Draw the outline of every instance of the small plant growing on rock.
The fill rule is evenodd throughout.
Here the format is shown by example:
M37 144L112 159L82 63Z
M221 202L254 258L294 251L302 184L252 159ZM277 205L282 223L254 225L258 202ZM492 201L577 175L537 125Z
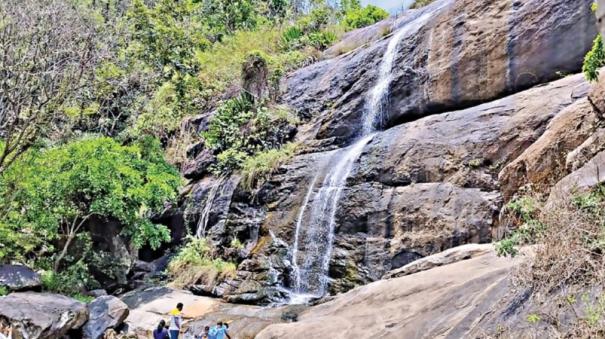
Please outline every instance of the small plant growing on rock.
M9 294L9 290L4 286L0 286L0 297L3 296L7 295Z
M590 81L596 81L599 76L599 68L605 66L605 53L602 36L600 34L595 38L592 49L586 54L582 70L583 70L586 79Z
M538 323L541 319L541 318L538 314L532 313L527 316L527 320L529 322L527 323L534 324Z
M244 246L240 240L236 237L234 237L230 243L230 247L234 249L240 250L244 248Z
M544 230L545 226L538 218L540 211L540 207L536 197L523 196L512 200L505 206L505 211L513 214L514 223L520 224L520 226L503 239L496 244L496 251L499 256L516 256L518 252L517 246L533 243L538 239L536 239Z
M211 285L223 279L235 276L236 268L235 263L225 261L219 258L215 258L214 250L205 238L200 238L188 237L186 243L168 265L168 273L172 280L172 285L178 288L182 288L199 283L207 285Z
M417 0L409 7L412 9L417 9L428 5L434 1L435 0Z

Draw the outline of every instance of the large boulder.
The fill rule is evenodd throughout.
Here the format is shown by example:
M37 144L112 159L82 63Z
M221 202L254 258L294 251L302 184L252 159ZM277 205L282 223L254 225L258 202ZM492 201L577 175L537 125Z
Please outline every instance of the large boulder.
M474 328L474 324L496 304L506 294L509 283L508 277L511 270L521 262L520 258L513 260L506 258L497 257L491 245L485 245L484 250L479 253L473 249L467 255L470 259L451 263L398 278L378 281L337 296L332 300L318 306L314 306L300 314L297 322L270 325L258 334L255 338L307 338L310 333L330 333L330 338L369 338L373 337L386 338L472 338L466 334ZM520 323L526 319L517 319Z
M5 287L12 291L37 290L41 288L41 284L40 275L24 265L0 265L0 285Z
M293 73L285 82L285 101L303 117L311 119L317 128L309 130L308 138L324 138L337 137L343 142L358 134L370 90L377 81L383 56L392 37L401 36L401 41L397 44L391 77L385 123L389 126L430 114L467 107L525 89L531 86L556 79L559 75L580 71L584 54L588 51L597 32L594 17L590 10L593 0L523 0L519 1L497 0L478 1L470 0L438 0L421 9L406 12L392 24L393 34L378 42L345 55L320 62Z
M101 296L92 301L88 306L89 312L89 320L83 328L83 337L87 339L98 339L102 338L104 333L109 329L114 329L120 326L128 316L129 312L128 306L118 298L113 296Z
M19 292L4 297L0 297L0 324L6 327L12 327L13 339L27 339L60 338L72 330L81 328L86 322L88 318L88 310L85 304L71 298L61 295L45 293Z

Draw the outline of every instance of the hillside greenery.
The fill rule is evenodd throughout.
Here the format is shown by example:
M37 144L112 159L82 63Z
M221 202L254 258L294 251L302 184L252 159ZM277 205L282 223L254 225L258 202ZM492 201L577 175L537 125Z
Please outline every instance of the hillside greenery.
M295 152L297 145L291 142L300 120L279 103L280 79L289 72L319 60L321 52L333 44L344 32L372 24L387 17L387 12L373 6L362 7L358 0L327 1L249 0L8 0L0 2L0 75L0 252L0 263L22 263L43 271L44 289L84 298L82 291L99 286L91 271L102 257L93 244L88 226L92 223L118 222L130 248L157 248L170 239L169 229L150 220L177 199L178 190L183 183L178 170L188 159L187 148L199 142L217 158L210 171L218 176L240 171L244 174L246 189L253 190ZM229 276L235 270L234 263L223 262L212 256L213 251L204 240L190 239L168 269L174 273L188 267L197 267L208 278ZM187 123L189 118L210 113L208 128L201 132ZM260 88L258 93L252 93L250 88Z

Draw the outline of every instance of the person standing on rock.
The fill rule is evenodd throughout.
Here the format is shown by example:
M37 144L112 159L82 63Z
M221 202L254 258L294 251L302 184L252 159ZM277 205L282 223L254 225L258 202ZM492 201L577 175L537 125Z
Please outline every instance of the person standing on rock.
M182 303L178 303L175 309L173 309L170 313L171 318L170 319L170 324L169 329L170 335L170 339L178 339L181 330L182 320L182 315L183 305Z

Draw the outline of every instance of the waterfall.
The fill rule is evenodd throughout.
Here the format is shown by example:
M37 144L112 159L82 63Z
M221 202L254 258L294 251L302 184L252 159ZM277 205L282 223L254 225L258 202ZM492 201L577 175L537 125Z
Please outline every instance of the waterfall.
M220 189L225 181L226 177L220 177L213 185L208 192L197 224L196 231L196 238L202 238L206 236L206 234L210 213L212 210L213 203Z
M366 144L373 138L373 133L361 139L350 147L339 152L334 156L338 157L336 165L332 167L325 177L317 193L313 192L316 177L311 184L300 212L296 227L292 261L294 270L294 281L293 292L304 300L305 297L320 297L325 294L327 285L327 273L332 250L337 204L347 179L353 168L354 163L362 152ZM304 256L300 256L300 251L304 252Z
M394 61L397 54L399 44L404 37L414 32L429 18L431 13L430 12L418 17L412 16L411 22L408 22L391 37L384 54L379 69L378 78L376 83L369 93L366 103L365 113L363 121L363 134L365 135L385 126L387 121L384 110L388 103L388 98L389 88L393 78L392 70Z
M369 93L369 96L366 102L366 108L363 123L363 134L367 134L372 132L377 128L381 128L385 123L384 108L386 105L388 97L387 92L392 80L392 67L396 54L398 45L400 41L405 34L407 30L401 28L390 40L380 65L378 78L377 82Z
M302 303L314 297L320 297L325 295L327 289L329 264L332 253L336 212L341 194L354 165L366 146L372 139L376 130L382 128L385 124L385 118L384 109L386 105L390 85L393 79L392 69L397 53L399 43L403 38L422 25L430 15L426 14L419 17L412 18L398 31L390 38L379 68L378 77L374 86L368 93L363 119L362 136L351 146L335 153L329 160L328 172L323 178L319 187L315 187L323 174L319 173L312 179L302 205L298 216L292 249L293 285L291 289L290 303Z

